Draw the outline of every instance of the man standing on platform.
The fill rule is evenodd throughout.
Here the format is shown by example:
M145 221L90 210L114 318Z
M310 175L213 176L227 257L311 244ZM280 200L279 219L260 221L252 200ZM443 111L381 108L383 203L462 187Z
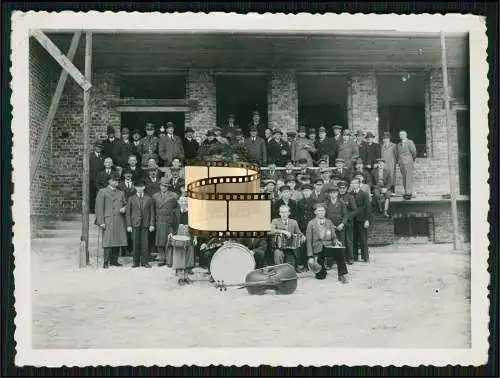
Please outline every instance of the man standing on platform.
M267 151L266 142L261 137L256 134L258 134L258 130L256 126L251 125L249 130L250 136L244 143L245 148L251 162L255 162L260 165L264 165L267 164Z
M384 132L383 137L383 141L381 147L381 157L385 162L385 167L391 176L392 184L390 190L394 193L394 188L396 177L396 162L397 148L396 144L391 142L391 136L389 132Z
M290 147L288 143L282 139L282 132L279 130L275 130L273 133L273 139L269 142L268 149L268 161L270 164L274 164L279 167L283 167L290 158L291 154Z
M354 236L353 240L354 256L354 261L359 261L359 249L361 249L361 256L364 262L369 262L368 242L367 237L368 228L370 224L371 208L370 202L368 194L360 189L360 182L358 178L351 181L351 186L353 190L353 195L356 201L357 213L354 218L353 227L354 225Z
M354 258L353 247L353 226L354 218L356 214L357 210L356 202L353 193L348 192L349 184L347 181L341 181L338 183L339 193L339 199L345 203L346 207L347 215L346 220L344 224L344 244L346 248L346 256L347 264L351 264Z
M126 214L127 231L132 234L133 250L133 268L141 266L151 268L149 261L148 244L149 232L153 232L155 228L155 208L151 197L144 194L145 185L143 181L139 181L135 185L136 194L132 195L128 200Z
M94 144L94 152L90 155L89 172L90 179L89 182L89 209L91 214L93 214L95 210L95 203L97 192L99 188L98 179L100 172L104 170L104 166L103 159L101 154L102 148L102 142L96 141Z
M160 138L158 144L158 149L160 158L162 159L166 167L170 166L173 158L179 156L183 161L184 157L184 150L183 145L181 140L178 136L174 135L174 126L172 122L168 122L166 126L166 135Z
M103 267L108 269L109 265L116 266L121 266L118 259L120 248L127 246L127 239L124 215L126 211L126 205L125 196L123 192L117 189L119 178L117 173L113 172L110 176L107 187L100 190L97 195L95 208L96 216L96 224L102 229L102 245L104 249L104 262Z
M178 201L178 196L170 190L170 185L167 178L165 177L160 180L160 191L153 195L153 200L155 209L156 227L155 231L156 233L155 244L159 253L160 266L166 265L172 268L172 253L171 248L167 248L169 235L173 235L177 232L179 221L178 219L180 208Z
M141 153L142 147L141 138L141 134L139 130L138 129L134 129L132 136L132 144L134 148L134 153L136 156L139 163L142 164L142 158Z
M407 133L403 129L399 134L400 140L401 140L397 147L396 159L399 165L403 178L403 184L405 193L404 198L408 200L412 198L413 194L413 169L417 154L415 145L413 141L407 138Z
M370 131L366 135L367 140L359 152L361 160L362 159L364 166L367 171L371 173L371 172L375 165L378 158L380 158L381 152L379 144L374 142L375 137Z
M135 148L134 144L130 141L129 136L129 128L123 128L121 132L121 136L122 138L120 147L118 155L118 159L117 163L121 168L125 168L128 164L129 157L132 155L135 155Z

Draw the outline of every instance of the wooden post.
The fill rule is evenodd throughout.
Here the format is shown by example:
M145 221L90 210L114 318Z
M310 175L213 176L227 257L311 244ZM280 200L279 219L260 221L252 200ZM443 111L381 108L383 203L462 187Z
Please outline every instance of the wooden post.
M68 71L64 69L62 70L47 116L45 120L41 137L36 151L30 163L30 173L31 182L32 184L41 158L41 155L47 139L50 133L51 126L56 114L58 107L65 85L68 75ZM74 33L68 53L68 58L71 62L73 60L80 40L81 31Z
M89 160L90 156L90 135L91 119L90 96L90 88L84 91L83 98L83 169L82 192L82 235L80 255L80 267L88 265L90 261L89 250L89 202L90 164ZM92 33L88 30L86 33L85 60L85 77L88 82L91 82L92 41Z
M441 42L441 61L443 78L445 113L445 119L447 131L448 164L450 185L451 205L451 210L453 229L453 235L454 251L458 250L460 241L459 238L458 217L457 204L456 175L456 171L452 159L452 154L453 154L451 141L452 129L449 121L450 113L450 98L448 80L445 38L444 31L441 30L440 34Z

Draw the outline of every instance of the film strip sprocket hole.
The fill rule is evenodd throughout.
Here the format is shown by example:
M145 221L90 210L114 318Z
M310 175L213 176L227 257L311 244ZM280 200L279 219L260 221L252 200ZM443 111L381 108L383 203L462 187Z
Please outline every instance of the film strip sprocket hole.
M190 160L186 166L185 173L185 187L188 200L189 215L188 220L190 233L194 236L207 237L225 237L230 238L263 237L270 231L271 215L271 200L270 195L260 193L260 168L256 164L241 162Z

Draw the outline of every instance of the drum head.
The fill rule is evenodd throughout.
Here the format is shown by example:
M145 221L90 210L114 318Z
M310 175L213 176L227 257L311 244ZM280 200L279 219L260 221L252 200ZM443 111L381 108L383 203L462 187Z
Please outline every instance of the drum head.
M255 269L255 260L251 251L243 245L236 243L227 243L220 247L213 256L210 265L210 271L212 276L215 281L224 281L225 284L236 284L245 283L246 274Z

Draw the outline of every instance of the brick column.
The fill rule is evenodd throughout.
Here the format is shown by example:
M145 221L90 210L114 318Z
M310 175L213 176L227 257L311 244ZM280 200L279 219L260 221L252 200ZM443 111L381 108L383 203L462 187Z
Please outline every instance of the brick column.
M376 77L374 73L359 73L351 76L348 86L348 94L351 98L348 102L351 108L351 116L349 120L349 126L354 131L361 130L367 132L369 131L373 133L378 141L378 91Z
M284 132L297 130L298 120L298 86L295 71L291 70L280 70L271 72L268 87L268 128L278 127Z
M90 134L92 142L97 138L106 136L108 126L114 127L117 138L120 136L121 122L121 114L114 106L109 105L120 98L120 86L119 75L115 72L99 70L92 75L93 91L91 95L92 122ZM82 121L83 123L83 114Z
M195 136L205 136L206 131L216 126L216 87L213 72L205 70L190 70L188 76L186 86L187 99L197 101L197 106L193 107L190 111L186 113L185 126L190 127L195 131Z

